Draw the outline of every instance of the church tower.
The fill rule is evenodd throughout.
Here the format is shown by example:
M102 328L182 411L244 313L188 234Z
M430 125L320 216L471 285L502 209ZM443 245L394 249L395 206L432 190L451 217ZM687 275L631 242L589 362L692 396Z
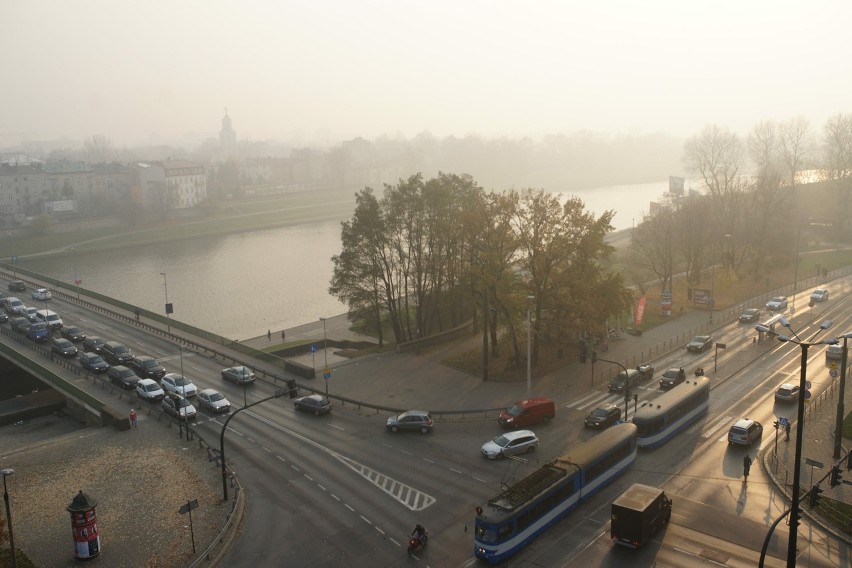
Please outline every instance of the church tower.
M230 117L228 115L226 107L224 116L222 119L222 127L219 135L220 149L227 155L233 154L236 149L236 133L233 128Z

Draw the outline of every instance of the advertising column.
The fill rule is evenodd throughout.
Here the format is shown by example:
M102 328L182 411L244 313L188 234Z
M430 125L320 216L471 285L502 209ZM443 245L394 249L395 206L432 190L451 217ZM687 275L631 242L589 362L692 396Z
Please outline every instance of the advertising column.
M71 515L72 531L74 542L74 553L76 558L87 559L97 556L100 550L99 535L95 509L97 502L81 490L78 494L66 508Z

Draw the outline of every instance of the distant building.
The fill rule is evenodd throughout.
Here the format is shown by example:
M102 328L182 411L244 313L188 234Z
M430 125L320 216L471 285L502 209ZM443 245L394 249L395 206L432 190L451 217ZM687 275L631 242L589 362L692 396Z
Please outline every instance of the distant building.
M237 142L236 133L232 126L231 120L227 113L227 109L226 108L224 117L222 119L222 127L219 134L219 142L221 153L225 158L234 156L236 152Z
M139 194L142 207L149 210L165 212L174 209L184 209L198 206L206 199L207 195L206 173L203 165L185 160L166 160L157 162L140 163L136 166Z
M42 169L41 164L25 165L13 165L1 164L0 169L0 215L18 218L38 213L38 202L49 197L52 184L50 175Z

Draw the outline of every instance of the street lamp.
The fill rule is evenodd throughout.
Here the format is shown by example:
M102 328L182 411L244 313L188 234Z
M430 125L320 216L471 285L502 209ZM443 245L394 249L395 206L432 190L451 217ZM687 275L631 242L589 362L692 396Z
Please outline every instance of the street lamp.
M791 313L795 313L795 303L797 291L797 287L798 273L800 242L801 226L801 221L797 228L796 253L794 274L793 293L793 301L791 309Z
M536 298L528 294L527 299L527 362L526 376L527 382L527 399L531 398L531 307L530 302Z
M168 332L170 335L170 314L173 312L172 307L168 300L167 281L166 273L164 272L159 273L163 276L164 281L165 303L165 312L167 316L168 321L167 326Z
M14 474L14 470L10 468L5 468L0 471L0 473L3 477L4 495L3 496L5 505L8 529L10 546L10 552L12 560L12 568L17 568L17 563L15 547L11 513L9 497L7 489L7 484L6 480L7 476Z
M79 301L80 297L79 286L81 282L78 276L77 251L75 247L70 247L66 250L73 254L74 264L74 281L76 288L77 294L77 298Z
M251 404L238 409L230 414L223 424L220 436L220 453L219 458L221 461L221 471L223 486L223 498L226 502L228 498L227 478L224 443L224 437L227 426L231 419L235 417L238 413L251 407L266 401L283 396L287 391L282 389L275 392L273 395L266 397Z
M328 383L330 371L328 367L327 352L327 342L326 323L327 317L319 317L320 321L322 321L323 325L324 351L324 367L323 374L325 382L326 390L326 396L328 396Z
M779 323L791 331L793 337L778 334L765 325L759 324L754 326L757 331L774 335L782 342L790 342L799 345L801 349L799 395L797 406L797 418L794 468L789 525L789 533L787 563L787 568L795 568L797 552L797 531L799 523L800 478L801 470L804 417L805 393L807 386L806 373L808 348L817 345L830 345L839 343L837 338L831 338L815 342L809 341L802 341L786 319L782 318ZM833 323L829 320L825 320L811 338L821 331L830 328ZM770 530L774 529L774 524Z
M852 337L852 332L847 332L840 337L843 339L843 347L841 359L841 366L839 386L839 397L837 407L837 412L835 428L835 434L833 455L834 459L839 459L841 453L842 431L844 415L844 398L845 382L847 370L847 340Z

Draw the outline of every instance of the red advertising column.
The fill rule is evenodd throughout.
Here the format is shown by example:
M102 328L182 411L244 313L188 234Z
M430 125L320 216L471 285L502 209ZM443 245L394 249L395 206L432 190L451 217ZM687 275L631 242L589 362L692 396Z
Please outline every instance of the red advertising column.
M99 533L97 523L97 518L95 508L98 502L80 490L78 494L66 508L71 515L72 530L75 548L74 553L75 557L81 559L88 559L97 556L100 551Z

